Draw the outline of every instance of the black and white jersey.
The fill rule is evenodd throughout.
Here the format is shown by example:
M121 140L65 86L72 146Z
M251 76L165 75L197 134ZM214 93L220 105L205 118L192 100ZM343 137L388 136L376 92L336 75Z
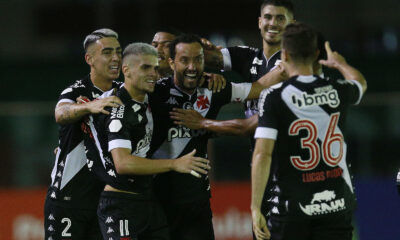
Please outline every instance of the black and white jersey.
M271 215L298 217L307 217L322 216L338 212L350 211L354 208L355 202L354 190L350 170L350 165L346 157L347 147L344 136L346 113L350 104L358 104L362 96L362 85L356 81L338 80L328 80L315 76L296 76L285 82L263 91L260 97L259 112L259 125L255 134L255 138L266 138L276 140L272 158L271 170L272 184L271 188L266 190L271 191Z
M280 51L276 52L268 59L264 55L263 49L259 49L246 46L239 46L235 47L231 47L223 49L221 51L223 55L224 63L224 71L235 71L241 75L245 82L256 82L260 78L271 70L280 63ZM247 118L248 118L258 113L258 98L253 100L249 100L245 102L245 114Z
M85 135L85 145L88 162L98 178L107 184L120 190L138 193L149 193L152 175L121 175L117 173L114 162L111 155L111 150L117 148L125 148L130 149L132 155L146 158L150 147L153 129L153 122L151 113L148 107L148 99L147 94L144 102L138 102L132 99L124 86L118 89L116 94L121 100L124 105L112 108L106 108L110 115L101 114L95 115L91 115L87 123L90 128L89 133ZM110 91L101 96L104 97L111 95L113 91Z
M251 83L246 83L236 84L232 83L227 85L225 89L218 93L214 93L206 88L198 88L193 95L189 95L179 89L174 83L172 78L166 78L158 81L154 93L150 95L149 100L150 106L152 110L154 122L154 132L151 146L152 158L159 159L172 159L180 157L196 149L196 156L207 158L207 141L212 134L203 129L197 130L192 130L179 125L175 125L170 117L169 113L174 108L193 109L200 113L204 118L215 119L221 107L226 104L234 101L239 102L243 102L247 97L251 88ZM210 198L210 189L208 176L204 176L200 179L188 174L173 172L156 175L155 189L157 194L160 199L181 203L195 200L206 199Z
M48 191L47 197L53 200L57 204L68 207L88 209L96 209L100 193L104 186L101 182L96 179L86 166L86 157L84 148L82 127L84 126L81 120L71 124L60 125L59 132L59 146L51 176L52 181ZM103 94L103 91L93 85L90 79L90 74L88 76L80 80L75 81L72 85L63 90L59 98L58 104L66 102L69 103L76 103L76 99L80 96L85 96L91 101ZM119 82L113 82L113 87L118 87Z

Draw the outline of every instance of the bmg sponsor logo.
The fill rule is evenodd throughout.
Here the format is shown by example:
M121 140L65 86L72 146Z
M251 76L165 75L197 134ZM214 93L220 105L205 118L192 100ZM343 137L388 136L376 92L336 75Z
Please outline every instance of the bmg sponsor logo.
M191 129L184 127L176 127L178 128L173 127L168 130L168 141L172 141L172 139L177 138L190 138L199 136L204 135L207 133L207 130L203 129L196 129L198 130Z
M328 105L333 108L339 107L340 101L336 88L331 90L326 92L322 92L313 94L308 94L304 92L302 93L301 97L300 97L296 95L292 95L292 101L298 108L302 108L306 107L324 105Z
M336 199L336 195L334 191L325 190L325 191L320 192L313 194L313 197L309 205L304 206L304 208L299 202L299 205L301 209L305 214L310 216L317 215L326 214L339 211L346 209L345 202L344 198Z

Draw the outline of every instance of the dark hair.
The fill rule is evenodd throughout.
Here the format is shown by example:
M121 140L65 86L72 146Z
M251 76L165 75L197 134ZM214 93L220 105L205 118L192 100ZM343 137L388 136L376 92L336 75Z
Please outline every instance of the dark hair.
M155 33L163 32L171 34L175 36L178 36L184 34L178 29L173 27L167 26L168 27L163 27L156 30Z
M309 26L303 23L294 23L288 25L285 29L282 40L282 48L285 49L294 61L307 62L311 61L312 63L315 59L315 54L317 50L317 35L316 31Z
M260 9L261 11L263 10L265 6L270 5L281 7L282 7L286 8L294 17L294 7L293 3L289 0L264 0L261 5Z
M176 51L176 45L178 45L180 43L199 43L203 48L203 45L200 38L196 35L192 34L182 34L172 41L169 45L170 57L171 59L175 59Z
M319 54L317 60L326 59L327 59L327 55L325 47L325 42L326 40L323 34L319 31L317 31L317 45L319 52Z
M92 43L93 43L100 39L107 37L112 37L118 39L118 34L114 31L110 29L106 28L102 28L104 29L99 29L86 36L84 41L83 44L83 46L86 53L88 48Z

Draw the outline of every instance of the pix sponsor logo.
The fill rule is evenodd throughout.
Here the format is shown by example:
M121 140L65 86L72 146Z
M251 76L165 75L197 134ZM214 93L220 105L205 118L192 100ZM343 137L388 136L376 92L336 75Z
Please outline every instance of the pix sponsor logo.
M296 95L292 95L292 100L293 104L300 108L315 106L324 105L328 105L333 108L339 107L340 101L337 91L335 90L337 89L333 89L327 92L323 92L312 94L308 94L304 92L302 93L300 97Z
M336 199L336 195L334 191L324 190L324 191L313 194L313 197L309 205L305 205L304 207L299 203L300 208L306 215L311 216L331 213L340 211L346 209L345 202L344 198Z
M135 154L137 154L143 149L147 147L149 147L151 139L152 139L152 131L151 131L147 133L146 134L143 139L140 140L136 145L136 149Z
M168 130L168 141L172 141L172 139L177 138L190 138L199 136L204 135L207 133L207 130L203 129L199 129L195 130L184 127L173 127Z

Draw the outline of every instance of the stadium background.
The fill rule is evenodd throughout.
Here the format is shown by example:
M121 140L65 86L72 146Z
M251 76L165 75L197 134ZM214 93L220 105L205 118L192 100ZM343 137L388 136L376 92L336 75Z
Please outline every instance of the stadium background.
M55 102L62 89L74 80L87 74L89 68L84 62L82 45L83 37L94 30L103 27L110 27L119 33L122 46L135 41L150 42L155 31L168 25L206 37L218 45L230 46L239 44L262 47L257 22L260 2L255 0L205 0L201 1L169 0L57 0L1 0L0 5L0 93L0 240L43 239L42 220L42 205L54 159L53 150L57 144L57 126L53 118ZM355 177L356 192L358 197L358 209L355 214L356 238L363 240L373 239L388 240L400 240L398 221L400 214L400 198L396 191L395 178L400 165L400 55L400 0L373 0L311 0L305 1L293 0L296 8L296 19L317 27L331 42L332 48L343 54L352 65L360 69L368 80L368 91L359 107L351 109L347 122L348 159L352 161ZM213 160L213 205L217 240L249 239L251 231L251 218L248 212L250 193L250 156L247 139L236 137L223 137L212 141L210 155ZM228 105L220 115L220 119L243 117L240 105Z

